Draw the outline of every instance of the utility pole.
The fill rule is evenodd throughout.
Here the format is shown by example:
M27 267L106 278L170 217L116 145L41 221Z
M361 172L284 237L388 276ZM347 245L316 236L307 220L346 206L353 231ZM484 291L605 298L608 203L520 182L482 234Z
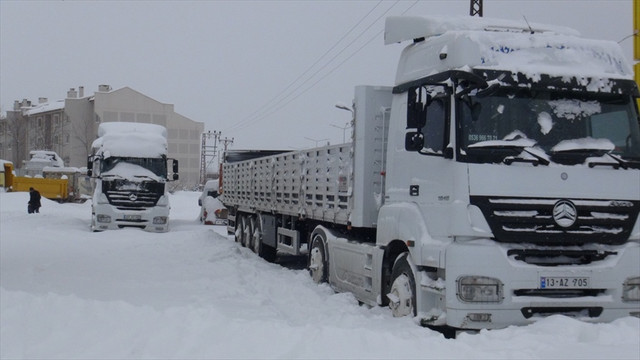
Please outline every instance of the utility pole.
M478 15L479 17L483 17L483 0L470 0L470 16L473 16Z
M229 145L233 144L234 138L228 139L230 138L223 138L225 139L220 139L221 144L223 144L224 150L223 155L225 151L226 152ZM219 159L218 163L220 163L223 161L222 156L220 156Z
M200 184L202 185L206 182L207 170L208 165L212 163L217 153L217 144L221 135L221 131L207 131L209 132L202 133L201 150L200 180ZM208 146L206 141L211 139L213 139L213 146Z

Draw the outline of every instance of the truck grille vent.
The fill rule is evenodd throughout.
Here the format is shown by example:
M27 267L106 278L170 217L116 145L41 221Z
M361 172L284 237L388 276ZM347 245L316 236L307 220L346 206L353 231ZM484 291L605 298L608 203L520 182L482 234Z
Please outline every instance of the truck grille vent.
M605 293L607 291L604 289L519 289L514 291L514 296L522 296L539 297L552 298L576 298L589 296L594 297Z
M106 194L110 204L115 206L121 210L141 210L155 206L159 199L159 195L155 193L136 191L108 191Z
M529 264L540 266L578 265L584 265L589 264L595 261L599 261L604 259L611 255L616 255L616 252L591 250L560 250L546 249L542 250L538 249L510 249L507 253L508 256L513 256L517 260L525 262Z
M509 198L482 196L471 196L471 204L479 207L487 220L496 240L502 242L524 242L540 244L560 245L594 243L619 244L624 243L628 237L637 218L640 207L640 201L614 200L563 199L551 198ZM558 206L564 204L570 217L568 222L558 216L558 212L563 210ZM554 208L557 213L554 219Z
M155 206L160 198L164 193L164 183L149 182L137 183L132 183L125 180L108 181L103 181L102 188L110 204L116 207L120 210L143 210Z

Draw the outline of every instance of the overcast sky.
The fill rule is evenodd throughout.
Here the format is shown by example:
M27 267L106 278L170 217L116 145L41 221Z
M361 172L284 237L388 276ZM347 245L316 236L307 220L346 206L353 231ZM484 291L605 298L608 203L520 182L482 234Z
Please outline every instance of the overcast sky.
M14 100L28 99L37 102L38 98L63 99L70 88L85 87L85 95L95 93L99 84L108 84L117 89L128 86L161 102L175 105L175 111L193 120L204 122L206 131L222 131L222 137L234 138L233 149L257 148L284 149L303 148L326 142L341 143L344 133L342 129L350 118L350 112L334 108L335 103L351 104L355 84L392 85L399 55L405 44L383 45L384 17L390 15L469 15L469 0L421 1L105 1L28 1L0 0L0 105L3 113L12 108ZM574 27L585 37L619 41L632 33L632 0L541 0L529 1L507 0L484 0L484 16L519 20L526 16L527 21ZM621 42L628 60L632 61L632 38Z

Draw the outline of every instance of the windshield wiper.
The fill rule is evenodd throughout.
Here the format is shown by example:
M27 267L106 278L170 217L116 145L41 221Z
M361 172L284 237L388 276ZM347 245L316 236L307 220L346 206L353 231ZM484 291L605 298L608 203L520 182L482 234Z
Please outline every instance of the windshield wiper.
M143 178L153 181L157 180L147 175L134 175L135 178Z
M531 163L535 166L540 164L545 165L549 165L550 161L542 156L530 150L536 143L534 140L528 139L518 139L516 140L505 140L487 141L474 144L468 146L468 149L508 150L515 151L523 151L534 157L534 159L523 157L519 154L515 156L510 156L506 157L501 161L505 164L510 165L515 162Z
M608 153L604 154L616 161L614 162L604 162L592 161L588 162L588 167L592 168L596 166L611 166L615 169L619 169L620 168L625 169L625 170L629 168L629 163L625 160L616 156L615 156L610 153Z

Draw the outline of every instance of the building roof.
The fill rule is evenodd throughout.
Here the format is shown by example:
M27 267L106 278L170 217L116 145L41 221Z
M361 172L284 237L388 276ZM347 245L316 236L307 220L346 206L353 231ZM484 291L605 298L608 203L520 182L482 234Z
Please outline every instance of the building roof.
M65 100L56 100L58 101L48 102L36 105L26 111L24 115L31 115L64 109L65 105Z

